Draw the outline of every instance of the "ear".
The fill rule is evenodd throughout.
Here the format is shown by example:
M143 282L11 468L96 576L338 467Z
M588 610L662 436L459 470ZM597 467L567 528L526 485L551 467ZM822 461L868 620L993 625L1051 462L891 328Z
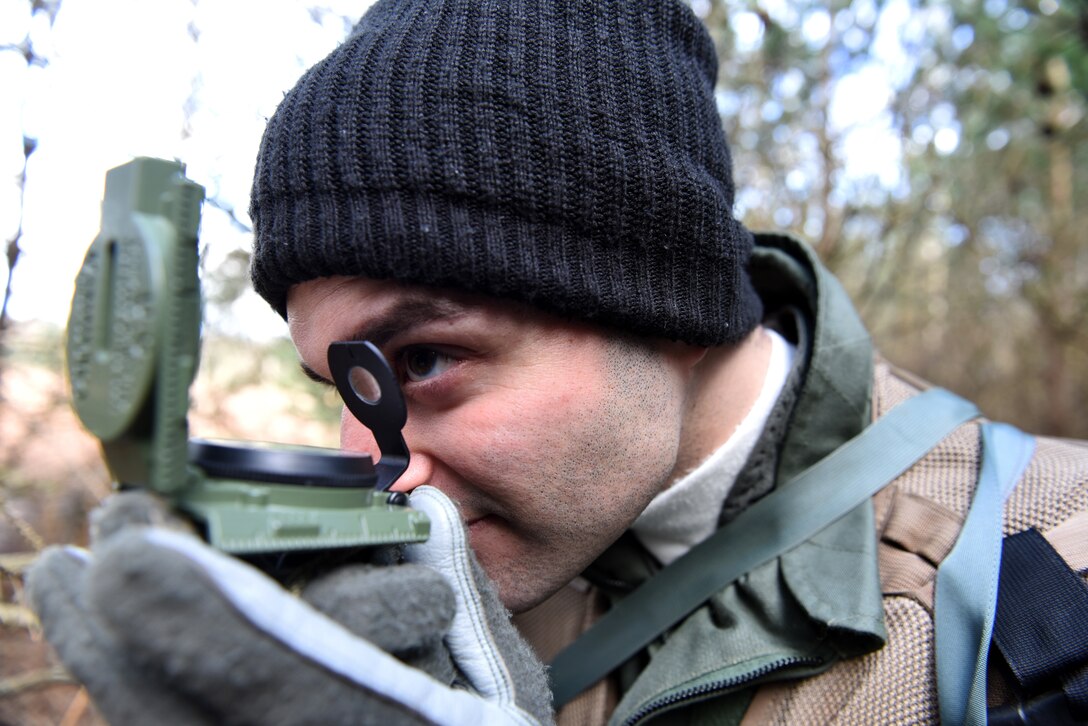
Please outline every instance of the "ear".
M712 348L690 344L682 341L660 340L657 345L659 352L686 377L691 377L699 365L707 356Z

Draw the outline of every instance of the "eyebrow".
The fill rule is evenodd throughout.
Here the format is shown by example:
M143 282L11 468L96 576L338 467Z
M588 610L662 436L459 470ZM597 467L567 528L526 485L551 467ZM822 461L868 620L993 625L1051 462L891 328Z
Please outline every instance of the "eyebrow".
M349 336L340 340L357 341L369 341L380 349L397 336L415 327L438 320L448 320L462 316L468 312L467 306L444 297L412 297L400 300L385 310L373 320L358 328ZM300 368L309 379L324 385L334 385L331 381L320 375L304 362L300 362Z
M395 337L415 327L439 320L451 319L462 316L468 312L467 306L444 297L412 297L400 300L385 310L373 320L355 330L347 340L357 341L368 340L378 347L382 347Z

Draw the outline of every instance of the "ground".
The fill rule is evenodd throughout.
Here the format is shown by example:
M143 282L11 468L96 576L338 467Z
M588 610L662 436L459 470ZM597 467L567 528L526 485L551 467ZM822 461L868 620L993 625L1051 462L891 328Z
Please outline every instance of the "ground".
M80 687L58 672L54 655L42 637L32 614L24 606L21 578L23 571L43 544L57 542L85 542L85 515L109 490L108 477L98 455L97 442L83 431L66 403L63 382L58 373L36 366L4 367L0 381L0 472L4 476L0 488L0 655L0 724L25 725L52 724L90 726L104 724Z

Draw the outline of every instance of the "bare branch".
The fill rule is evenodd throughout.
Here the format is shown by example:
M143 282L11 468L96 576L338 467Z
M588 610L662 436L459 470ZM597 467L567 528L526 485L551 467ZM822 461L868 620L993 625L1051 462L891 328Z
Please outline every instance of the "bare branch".
M252 227L240 220L234 207L224 202L217 197L208 197L205 201L208 205L225 213L230 221L233 227L240 231L249 234L253 232Z
M37 147L36 139L24 136L24 155L22 168L17 179L17 185L19 192L19 221L13 237L8 241L6 250L7 264L7 276L2 305L0 305L0 331L4 330L9 326L8 307L12 291L12 284L15 268L22 250L19 244L22 235L24 210L25 188L27 176L27 167L29 159Z

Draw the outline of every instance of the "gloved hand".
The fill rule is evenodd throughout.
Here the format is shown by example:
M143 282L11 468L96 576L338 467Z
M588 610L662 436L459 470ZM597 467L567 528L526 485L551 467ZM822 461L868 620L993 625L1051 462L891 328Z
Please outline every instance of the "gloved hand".
M550 696L543 667L515 631L494 590L471 553L456 507L435 488L419 487L409 501L429 516L433 525L428 542L406 548L407 564L386 567L346 566L311 582L298 598L243 562L213 550L192 535L173 530L168 516L145 494L118 494L97 519L91 552L72 547L48 549L29 573L28 592L50 642L73 674L83 682L102 714L113 724L311 724L356 723L531 724L552 722Z

